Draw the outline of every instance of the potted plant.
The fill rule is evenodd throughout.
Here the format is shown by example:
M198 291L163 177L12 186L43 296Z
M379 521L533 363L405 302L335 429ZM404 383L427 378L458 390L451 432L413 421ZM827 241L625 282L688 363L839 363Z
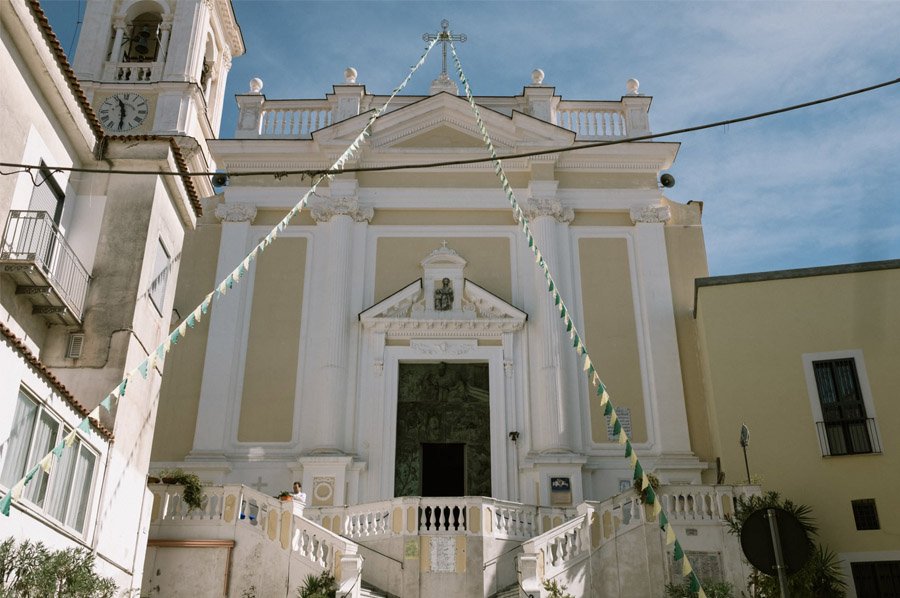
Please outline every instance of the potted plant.
M281 491L280 493L275 496L275 497L284 502L290 502L293 498L292 494L288 491Z
M648 493L646 488L642 488L642 479L635 479L633 485L634 490L639 494L640 503L647 505ZM646 473L649 485L657 496L660 488L660 480L652 473Z
M201 508L203 500L206 498L202 491L202 484L199 478L196 474L186 472L179 468L175 469L165 470L160 473L163 483L183 486L182 499L188 507L188 512Z

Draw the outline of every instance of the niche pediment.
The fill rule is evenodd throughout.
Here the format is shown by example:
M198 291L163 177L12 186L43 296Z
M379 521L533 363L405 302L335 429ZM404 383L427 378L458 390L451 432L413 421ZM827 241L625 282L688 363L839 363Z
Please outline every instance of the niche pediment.
M359 319L364 328L386 333L391 338L432 337L469 337L492 336L521 329L528 315L463 276L467 262L445 243L421 262L424 272L422 277L361 313Z

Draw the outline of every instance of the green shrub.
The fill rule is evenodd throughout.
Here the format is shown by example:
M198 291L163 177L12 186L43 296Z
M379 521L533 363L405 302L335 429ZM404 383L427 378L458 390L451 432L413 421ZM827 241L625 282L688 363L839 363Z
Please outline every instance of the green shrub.
M99 576L94 571L94 555L80 547L51 551L40 542L34 543L27 540L18 545L10 538L0 544L0 598L43 598L49 596L60 598L112 598L118 589L112 579Z

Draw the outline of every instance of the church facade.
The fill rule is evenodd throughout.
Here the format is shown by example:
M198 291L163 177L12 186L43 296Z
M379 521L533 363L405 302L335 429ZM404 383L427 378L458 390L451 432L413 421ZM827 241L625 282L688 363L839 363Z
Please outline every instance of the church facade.
M183 354L164 383L154 461L191 467L217 482L250 482L274 491L301 479L314 507L349 504L431 493L427 474L436 470L455 495L478 494L533 504L552 504L551 479L568 480L571 504L613 495L630 482L631 473L607 427L531 253L488 162L475 165L341 175L318 188L309 206L258 259L258 266L220 302L195 338L186 338ZM709 478L704 399L689 325L692 278L706 273L699 204L679 205L663 197L656 177L674 161L677 143L636 143L505 161L504 165L533 228L537 242L572 309L638 451L665 482L696 483ZM241 172L326 168L368 120L367 110L384 102L350 77L323 100L267 100L255 79L250 93L238 97L241 113L235 139L212 141L210 146L219 168ZM234 177L208 204L197 234L189 242L174 309L188 311L258 243L308 188L309 179L262 175ZM649 97L633 94L616 101L568 103L537 78L519 96L477 99L500 152L545 149L648 132ZM357 163L360 167L483 157L482 142L466 99L438 90L428 97L398 97L389 112L378 119ZM328 114L315 129L309 115ZM442 463L458 462L452 474Z

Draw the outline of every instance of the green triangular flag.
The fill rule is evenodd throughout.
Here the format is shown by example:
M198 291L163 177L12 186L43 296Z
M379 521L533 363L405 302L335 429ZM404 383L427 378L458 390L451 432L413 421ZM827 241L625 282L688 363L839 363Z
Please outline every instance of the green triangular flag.
M639 461L635 465L634 469L633 480L638 481L636 480L641 480L643 476L643 470L641 465Z
M668 524L668 520L664 512L660 512L658 518L659 516L659 525L660 529L665 530L666 525Z
M684 553L677 539L674 544L674 549L673 556L676 561L680 560L684 557Z
M607 402L604 408L604 415L608 417L612 414L613 410L612 403L611 401Z
M621 431L622 427L621 422L617 420L614 425L613 428L613 435L614 437L618 437ZM626 456L628 456L627 453Z
M700 591L701 585L699 579L693 571L690 576L690 590L695 593Z
M632 448L630 441L626 441L625 458L630 457L633 451Z
M89 432L90 430L90 422L88 418L86 418L82 420L78 426L78 429L80 429L85 432Z
M8 517L10 514L10 508L12 499L11 495L8 491L3 498L4 499L0 499L0 514Z

